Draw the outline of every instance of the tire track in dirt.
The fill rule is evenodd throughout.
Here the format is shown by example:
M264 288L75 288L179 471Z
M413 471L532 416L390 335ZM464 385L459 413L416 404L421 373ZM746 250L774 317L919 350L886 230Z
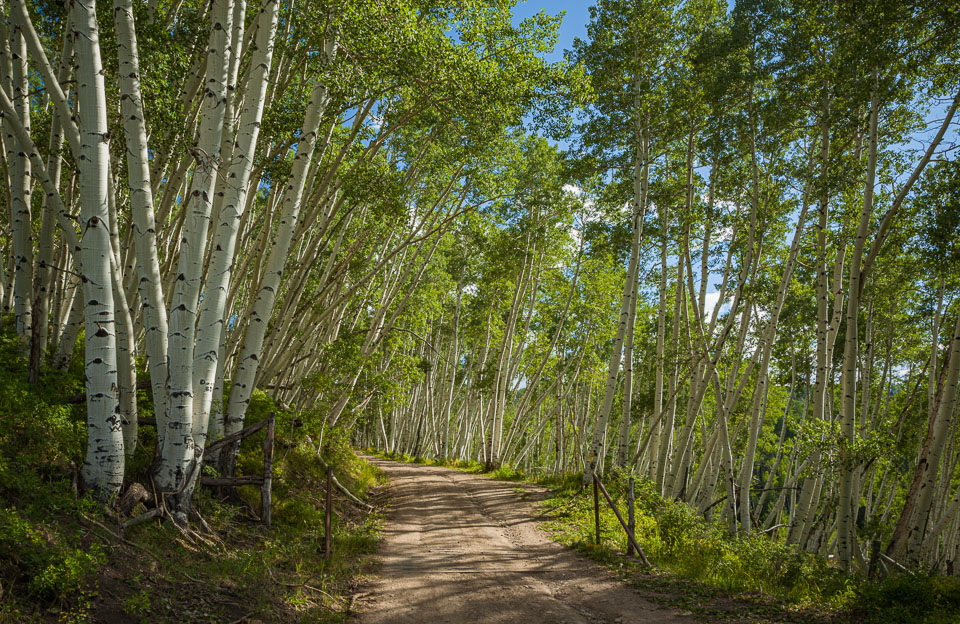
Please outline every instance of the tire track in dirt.
M660 624L693 623L694 618L644 600L626 585L616 580L607 569L553 542L537 526L540 519L534 503L516 492L517 485L443 468L405 464L374 458L370 459L390 476L387 521L375 575L365 583L354 609L362 624L469 623ZM542 498L543 490L526 484L522 487L535 498Z

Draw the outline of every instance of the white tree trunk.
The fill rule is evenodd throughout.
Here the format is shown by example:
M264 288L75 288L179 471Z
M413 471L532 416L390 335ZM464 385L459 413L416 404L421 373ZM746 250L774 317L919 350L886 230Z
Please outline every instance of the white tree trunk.
M110 221L108 206L109 158L107 116L103 65L101 61L95 0L74 4L74 22L77 34L76 43L80 131L82 152L78 167L80 174L81 221L83 228L81 259L84 274L85 326L85 364L88 414L88 447L82 474L85 487L104 499L116 495L122 483L124 467L122 425L119 413L117 367L116 329L114 312L112 256L109 228Z
M202 453L205 442L216 374L221 334L225 327L224 311L232 274L238 229L249 190L249 182L259 134L266 90L271 67L278 16L278 0L265 0L258 18L256 43L252 53L252 72L245 97L245 103L239 120L237 138L233 148L232 163L223 182L224 190L223 206L218 216L219 223L216 231L198 324L196 350L193 366L193 386L195 394L192 427L192 433L199 457Z
M626 466L629 462L630 432L632 421L633 377L633 352L639 283L639 258L632 279L628 276L631 287L630 302L624 347L623 364L624 374L623 399L617 461L618 466ZM635 208L640 213L638 243L642 241L646 215L649 174L647 134L645 130L640 132L635 150L633 187Z
M605 434L617 386L617 381L623 354L623 343L630 313L633 308L630 302L635 291L634 284L637 279L639 263L639 246L642 229L639 206L633 205L631 252L625 279L619 323L613 346L613 350L607 371L605 389L600 411L595 421L582 482L584 486L591 483L599 464Z
M120 103L126 141L127 171L138 274L138 290L143 311L146 352L150 374L154 412L158 418L166 411L167 347L168 328L157 249L157 237L146 132L140 83L139 55L131 0L114 0L114 14L118 51L119 69Z
M158 414L158 443L160 460L155 476L158 487L168 491L180 490L195 459L193 432L194 397L193 374L195 329L205 248L215 187L220 164L220 148L224 117L231 49L229 41L233 6L231 0L215 0L212 11L198 145L191 151L196 164L184 208L186 212L180 244L180 252L168 323L168 343L167 408L165 414Z
M31 382L35 383L39 381L40 364L48 345L49 334L48 329L51 305L56 303L54 268L55 236L59 211L47 195L42 205L41 229L38 244L37 270L34 279L33 328L31 343L30 368ZM47 174L54 189L59 188L61 175L62 153L64 141L63 123L56 109L52 115L47 163ZM62 83L68 80L73 64L73 44L72 27L68 26L63 37L63 44L57 80Z
M233 378L226 414L226 422L242 422L253 391L261 357L266 330L282 283L283 273L298 222L305 184L316 144L319 126L329 98L326 85L318 82L314 87L306 113L289 181L285 190L279 227L269 257L266 270L249 317L248 326L238 360L237 371ZM331 41L328 45L328 58L333 56L333 46Z
M10 169L10 220L13 237L13 258L14 262L13 299L17 334L25 338L31 335L33 288L33 250L31 208L31 165L24 146L13 136L7 145L7 162ZM31 122L26 43L18 24L14 24L10 31L9 47L12 64L12 89L8 92L22 126L29 135L31 128Z

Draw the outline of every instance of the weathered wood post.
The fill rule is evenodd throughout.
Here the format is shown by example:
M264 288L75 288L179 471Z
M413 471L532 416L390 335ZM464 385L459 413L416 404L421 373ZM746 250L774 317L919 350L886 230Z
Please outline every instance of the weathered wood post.
M598 546L600 543L600 513L599 502L598 483L599 481L595 474L594 476L593 481L594 509L595 521L595 542Z
M631 534L626 523L617 508L613 500L599 479L594 474L594 482L603 494L607 502L614 513L623 530L627 533L628 540L632 541L635 549L644 565L651 567L650 563L647 559L642 549ZM599 522L598 524L598 536L599 534ZM599 513L597 517L599 520Z
M325 515L324 524L325 532L324 551L325 561L330 563L332 556L332 468L328 466L327 471L325 509Z
M263 483L261 487L262 521L266 527L271 527L272 479L273 456L275 433L275 415L272 411L268 417L268 422L266 428L266 435L263 443L264 463Z
M630 556L634 555L634 551L633 544L636 539L635 534L635 479L632 475L628 481L628 533L629 535L627 549L627 555Z
M872 580L876 578L879 568L878 568L881 551L881 544L880 540L874 539L871 544L871 553L868 566L868 579Z

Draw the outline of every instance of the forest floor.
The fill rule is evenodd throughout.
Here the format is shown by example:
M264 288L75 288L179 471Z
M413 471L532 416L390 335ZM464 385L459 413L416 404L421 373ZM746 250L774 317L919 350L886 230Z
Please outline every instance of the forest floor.
M323 429L322 420L284 410L258 389L249 405L246 422L250 425L276 414L276 432L272 495L272 527L263 527L260 490L255 486L240 486L235 493L200 487L192 500L195 513L186 531L155 518L135 525L122 526L158 503L153 496L119 516L115 506L105 506L79 490L78 467L82 465L86 443L86 405L68 399L83 391L83 358L77 358L67 372L43 368L40 385L29 385L21 344L7 317L0 318L0 624L332 624L346 621L364 558L377 551L382 521L380 513L352 500L366 497L382 479L376 468L355 456L344 431ZM156 445L156 428L145 425L154 416L148 391L142 390L137 398L141 424L136 452L126 460L125 481L152 489L151 469ZM237 470L242 476L263 474L263 430L241 442ZM351 497L336 489L332 494L332 558L324 560L325 485L328 465Z
M698 621L690 612L658 604L644 598L604 567L552 541L537 525L545 519L537 504L547 498L548 490L533 485L505 482L445 468L394 462L379 458L367 458L389 476L387 521L379 554L377 572L361 588L353 606L361 624L407 624L427 622L458 624L462 622L508 623L690 623Z

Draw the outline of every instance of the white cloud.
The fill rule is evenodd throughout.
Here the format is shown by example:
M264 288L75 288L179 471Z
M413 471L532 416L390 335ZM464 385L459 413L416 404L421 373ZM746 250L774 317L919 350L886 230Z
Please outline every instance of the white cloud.
M583 243L582 238L582 230L575 226L571 226L569 230L570 238L568 248L571 252L575 252Z
M709 292L706 294L703 313L705 317L709 318L712 314L713 310L717 304L719 300L720 294L719 292Z

